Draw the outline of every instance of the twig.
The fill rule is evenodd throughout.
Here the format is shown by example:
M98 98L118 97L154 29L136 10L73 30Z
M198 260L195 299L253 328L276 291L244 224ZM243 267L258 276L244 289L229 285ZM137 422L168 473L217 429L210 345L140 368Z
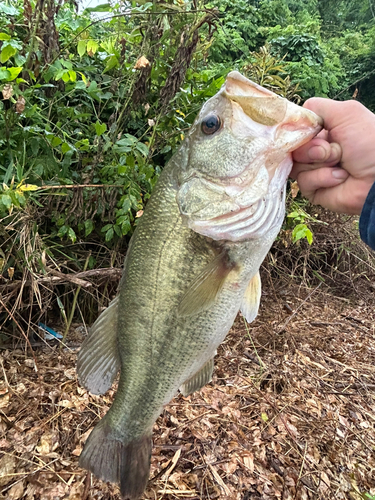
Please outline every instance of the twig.
M62 348L63 344L65 344L65 341L71 325L76 307L77 303L78 296L81 289L81 285L80 287L79 285L74 294L74 296L73 301L70 313L66 326L65 333L64 331L62 342L60 346L60 351ZM89 261L91 254L91 252L89 252L84 265L84 271L86 271ZM79 280L85 283L87 283L90 287L93 284Z
M121 188L124 186L117 184L70 184L66 185L45 185L38 187L38 190L57 189L61 189L65 188L67 189L88 188L101 188L114 187Z
M55 276L48 276L39 278L33 281L34 283L41 284L62 284L70 282L86 288L93 285L91 282L86 282L81 278L110 277L120 278L122 274L122 268L101 268L75 273L66 274L54 271ZM32 280L21 281L20 279L15 281L10 281L0 286L0 291L8 290L10 291L24 284L26 286L32 284Z
M24 337L31 351L32 356L34 360L34 362L35 370L38 371L36 358L30 342L27 335L24 332L22 328L15 318L11 311L8 309L4 302L3 302L0 297L0 302L10 317L14 322L19 329L21 333Z

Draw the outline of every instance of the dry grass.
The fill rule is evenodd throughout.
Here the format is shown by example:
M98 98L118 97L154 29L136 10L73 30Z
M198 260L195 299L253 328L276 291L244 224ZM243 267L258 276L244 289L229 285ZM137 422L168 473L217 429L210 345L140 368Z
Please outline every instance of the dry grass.
M248 331L240 316L219 350L213 382L189 398L178 396L167 407L155 425L151 480L145 495L147 499L270 499L366 499L365 493L375 494L375 340L373 299L365 301L357 295L346 298L332 296L324 285L309 288L293 284L277 288L266 287L259 316ZM102 397L90 395L78 386L74 366L77 351L48 346L35 351L36 367L33 357L20 349L2 352L0 367L3 379L0 392L0 496L5 499L81 500L96 499L117 499L117 487L92 479L76 465L82 445L97 419L107 411L113 398L113 389ZM80 342L80 333L71 342Z

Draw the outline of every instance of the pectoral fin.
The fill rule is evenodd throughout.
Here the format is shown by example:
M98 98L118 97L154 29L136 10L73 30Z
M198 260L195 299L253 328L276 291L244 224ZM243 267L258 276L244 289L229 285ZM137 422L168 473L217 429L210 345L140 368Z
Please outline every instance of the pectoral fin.
M248 284L240 309L242 314L246 319L250 323L257 317L260 302L261 294L261 282L259 273L258 271Z
M118 299L117 296L99 317L91 328L88 336L83 343L78 355L77 364L77 371L79 382L89 391L94 394L103 394L110 388L116 375L120 368L120 361L118 353L117 339Z
M212 380L213 371L214 367L214 360L213 358L208 361L204 366L181 386L179 390L185 397L200 389Z
M215 258L191 284L181 301L178 310L178 316L191 316L209 308L214 303L217 296L221 290L230 272L235 266L229 262L226 254L222 253Z

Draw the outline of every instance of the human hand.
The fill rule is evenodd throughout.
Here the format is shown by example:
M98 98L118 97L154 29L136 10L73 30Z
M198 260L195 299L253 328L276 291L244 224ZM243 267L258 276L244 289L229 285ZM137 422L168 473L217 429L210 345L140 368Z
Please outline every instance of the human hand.
M303 106L313 111L324 119L324 129L313 139L298 149L293 154L294 164L290 176L298 182L301 192L310 202L338 212L350 214L360 214L368 193L375 180L375 115L355 100L341 102L322 98L310 98Z

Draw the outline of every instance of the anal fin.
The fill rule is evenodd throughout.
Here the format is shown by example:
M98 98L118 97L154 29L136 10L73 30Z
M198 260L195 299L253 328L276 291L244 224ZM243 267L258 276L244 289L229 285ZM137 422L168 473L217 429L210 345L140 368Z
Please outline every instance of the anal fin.
M260 303L261 293L261 283L260 276L258 271L251 280L248 285L243 298L240 309L242 314L246 319L248 323L251 323L257 316Z
M213 371L214 367L214 360L213 358L204 364L202 368L189 379L183 383L179 389L183 396L187 396L200 389L212 380Z
M120 368L120 362L117 344L118 296L109 305L107 309L103 311L91 328L88 336L83 343L78 355L77 364L77 373L80 384L93 394L103 394L110 388L116 375Z

